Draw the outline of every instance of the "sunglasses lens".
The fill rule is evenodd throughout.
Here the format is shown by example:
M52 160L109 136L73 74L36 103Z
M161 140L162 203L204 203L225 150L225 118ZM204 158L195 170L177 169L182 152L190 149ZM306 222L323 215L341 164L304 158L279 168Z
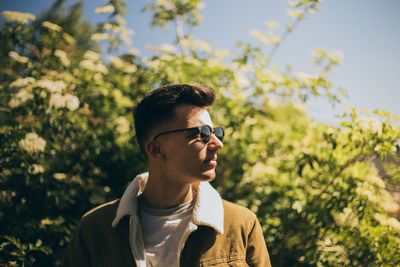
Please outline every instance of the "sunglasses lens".
M202 126L200 129L200 137L204 142L208 142L210 140L211 134L211 130L209 126Z
M224 129L222 127L218 127L214 129L215 133L215 136L221 141L223 141L224 133Z

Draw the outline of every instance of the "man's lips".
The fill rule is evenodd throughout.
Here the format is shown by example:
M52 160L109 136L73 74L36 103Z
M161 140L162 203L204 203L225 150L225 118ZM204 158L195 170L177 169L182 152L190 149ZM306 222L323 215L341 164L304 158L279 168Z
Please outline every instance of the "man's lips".
M212 157L208 158L204 161L207 165L207 166L211 168L215 168L217 165L217 155L213 155Z
M208 163L212 161L215 161L216 163L217 159L217 155L213 155L212 157L207 158L204 162Z

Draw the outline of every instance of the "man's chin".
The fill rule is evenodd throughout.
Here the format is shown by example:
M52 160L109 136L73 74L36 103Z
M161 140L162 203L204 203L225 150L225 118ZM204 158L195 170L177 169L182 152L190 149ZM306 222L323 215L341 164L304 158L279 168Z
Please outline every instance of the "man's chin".
M215 169L209 169L196 174L192 174L187 177L192 181L190 182L200 182L207 181L209 182L214 180L216 176Z
M206 171L202 173L201 177L200 177L202 181L212 181L214 180L216 176L215 171L216 170L212 169L207 171Z

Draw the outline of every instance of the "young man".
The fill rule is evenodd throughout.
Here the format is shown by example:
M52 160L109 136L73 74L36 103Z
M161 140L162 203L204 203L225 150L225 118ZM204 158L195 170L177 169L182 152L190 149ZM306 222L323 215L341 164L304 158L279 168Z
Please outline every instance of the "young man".
M207 108L213 104L215 97L213 89L207 86L195 86L184 84L172 84L157 89L148 94L137 106L135 112L135 125L138 142L148 161L148 173L138 175L128 187L120 200L107 203L85 214L66 252L63 262L65 266L166 266L170 267L181 266L271 266L261 227L254 213L245 208L221 199L220 195L207 183L215 178L215 169L217 165L217 153L223 146L224 131L222 127L214 127Z

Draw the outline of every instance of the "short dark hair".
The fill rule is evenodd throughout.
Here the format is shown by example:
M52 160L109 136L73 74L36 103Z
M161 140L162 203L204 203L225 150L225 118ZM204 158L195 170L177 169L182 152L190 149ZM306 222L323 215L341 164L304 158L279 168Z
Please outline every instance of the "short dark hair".
M148 139L151 132L155 126L172 119L175 114L175 109L178 105L187 104L202 107L207 107L213 105L215 98L214 89L207 85L172 84L168 84L152 91L143 98L136 107L134 111L134 116L135 128L137 140L142 151L146 156L145 145L145 141Z

